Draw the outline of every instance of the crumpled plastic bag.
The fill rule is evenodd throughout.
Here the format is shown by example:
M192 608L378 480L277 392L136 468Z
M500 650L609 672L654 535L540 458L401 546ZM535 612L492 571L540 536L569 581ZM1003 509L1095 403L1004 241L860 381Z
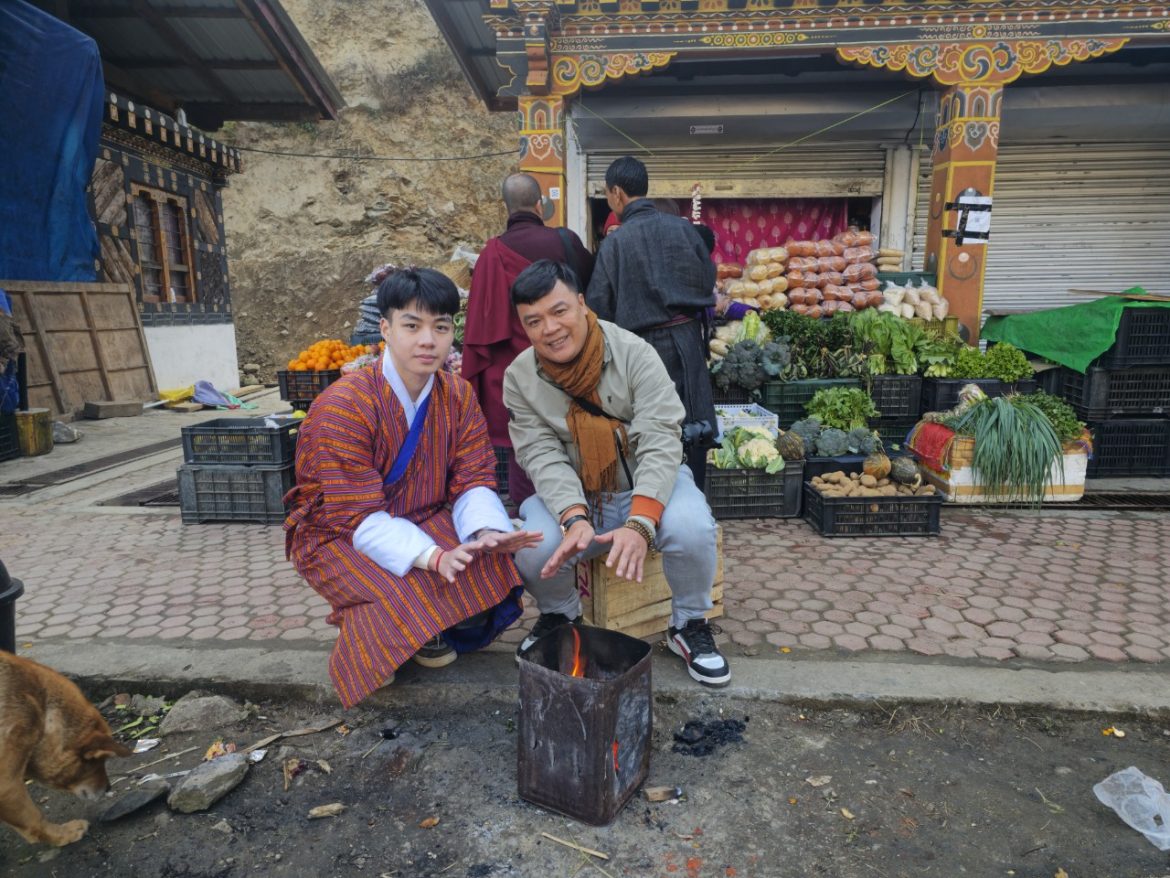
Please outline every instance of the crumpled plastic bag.
M159 398L167 403L175 403L182 402L193 397L195 390L194 384L183 388L162 390L159 391Z
M1161 851L1170 850L1170 799L1161 783L1147 776L1133 765L1107 777L1093 787L1093 792L1102 803L1114 810L1125 823L1142 834Z

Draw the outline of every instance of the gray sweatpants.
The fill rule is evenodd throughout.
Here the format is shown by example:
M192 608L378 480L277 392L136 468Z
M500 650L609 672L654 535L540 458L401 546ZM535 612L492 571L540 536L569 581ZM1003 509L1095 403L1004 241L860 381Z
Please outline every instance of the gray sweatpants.
M704 617L713 606L711 596L717 564L716 549L716 525L703 494L696 486L689 468L681 466L670 500L666 505L657 532L656 544L663 557L664 572L672 593L671 626L682 627L688 620ZM551 579L541 579L540 570L564 539L558 521L537 494L524 501L519 510L525 529L543 532L545 538L538 546L520 551L514 558L528 592L534 597L541 613L559 613L573 619L582 611L573 570L574 561L591 559L607 552L610 545L595 542L581 554L564 566ZM633 492L623 492L611 496L602 506L597 532L603 533L621 526L629 515Z

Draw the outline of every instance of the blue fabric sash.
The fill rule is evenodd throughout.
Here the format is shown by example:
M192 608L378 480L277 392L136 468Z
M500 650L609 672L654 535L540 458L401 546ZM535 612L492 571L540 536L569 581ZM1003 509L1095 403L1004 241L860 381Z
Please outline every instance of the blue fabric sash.
M432 388L416 412L413 422L404 442L395 459L389 474L384 477L383 486L390 487L397 483L405 473L413 457L419 441L429 408L429 404L436 388Z

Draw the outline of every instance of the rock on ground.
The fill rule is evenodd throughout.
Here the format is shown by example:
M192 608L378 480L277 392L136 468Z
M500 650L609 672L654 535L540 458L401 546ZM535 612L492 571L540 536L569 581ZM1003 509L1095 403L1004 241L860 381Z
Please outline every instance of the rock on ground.
M199 765L181 781L168 798L168 805L174 810L185 813L207 810L213 804L237 786L248 773L249 765L246 755L233 753Z
M167 716L160 725L159 732L163 736L184 732L214 729L240 722L248 716L248 711L229 698L193 692L186 695L174 704Z

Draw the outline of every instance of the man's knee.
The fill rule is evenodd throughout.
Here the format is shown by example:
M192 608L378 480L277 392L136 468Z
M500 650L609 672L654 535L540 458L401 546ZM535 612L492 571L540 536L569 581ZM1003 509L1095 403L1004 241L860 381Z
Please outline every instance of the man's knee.
M561 543L563 536L558 524L542 505L532 506L541 502L535 496L524 503L520 511L525 530L539 530L542 535L542 540L537 546L521 550L513 557L518 569L526 583L539 578L540 571Z
M688 475L686 479L680 479L670 500L665 507L659 527L659 542L665 551L673 551L691 555L701 555L715 550L716 540L716 525L704 496Z

